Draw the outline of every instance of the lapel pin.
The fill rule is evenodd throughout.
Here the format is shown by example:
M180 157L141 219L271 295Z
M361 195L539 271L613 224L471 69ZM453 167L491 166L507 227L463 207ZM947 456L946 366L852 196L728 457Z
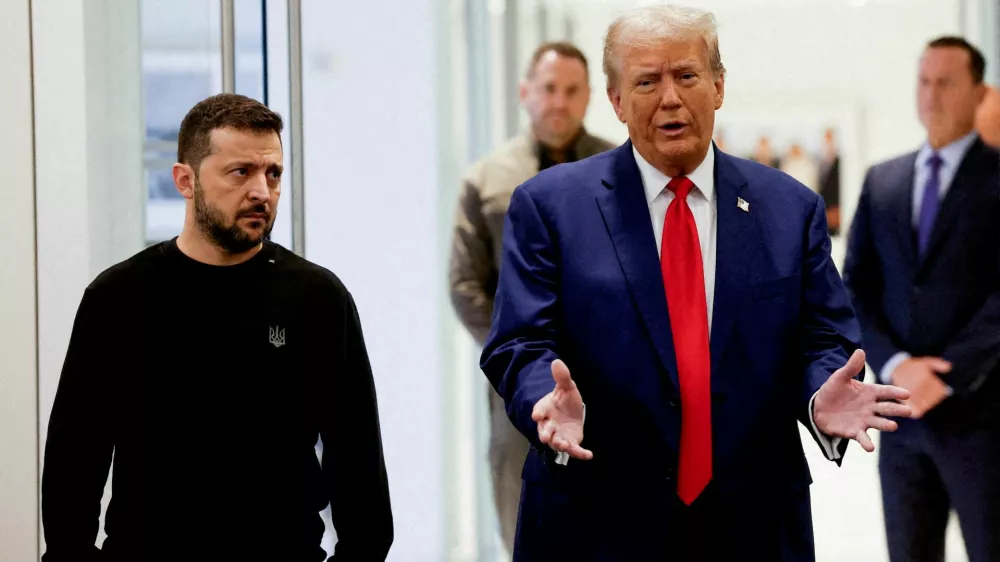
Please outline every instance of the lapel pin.
M738 208L744 212L748 213L750 212L750 208L749 203L745 200L741 198L738 198L737 204Z

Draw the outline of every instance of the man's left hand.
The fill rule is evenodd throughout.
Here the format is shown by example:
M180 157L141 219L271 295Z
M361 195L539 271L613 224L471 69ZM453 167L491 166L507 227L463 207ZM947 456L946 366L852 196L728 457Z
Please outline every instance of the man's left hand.
M886 432L894 432L898 426L896 422L885 417L911 417L912 413L910 406L895 402L909 400L909 393L906 389L894 386L862 383L854 379L865 367L865 353L857 349L844 367L835 372L820 388L813 404L813 417L818 429L828 436L855 439L867 452L873 452L875 447L866 432L871 428Z

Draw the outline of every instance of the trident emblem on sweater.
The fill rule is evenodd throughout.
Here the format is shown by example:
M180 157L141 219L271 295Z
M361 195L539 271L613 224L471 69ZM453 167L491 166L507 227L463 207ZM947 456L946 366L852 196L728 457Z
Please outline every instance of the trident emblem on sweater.
M269 328L269 342L277 348L279 348L285 344L285 330L278 327Z

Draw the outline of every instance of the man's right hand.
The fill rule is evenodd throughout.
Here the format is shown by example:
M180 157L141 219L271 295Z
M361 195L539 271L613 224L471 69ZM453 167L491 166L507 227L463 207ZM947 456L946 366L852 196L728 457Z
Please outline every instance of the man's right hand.
M913 418L917 419L922 417L929 411L935 407L949 395L948 387L937 374L949 373L952 367L949 362L937 357L918 357L906 359L891 374L892 384L909 390L910 398L906 403L911 406Z
M592 452L579 446L583 439L584 407L581 395L564 362L557 359L551 364L552 376L556 383L555 389L537 402L532 413L532 419L537 423L540 441L556 451L568 453L570 457L583 460L590 460L593 456Z

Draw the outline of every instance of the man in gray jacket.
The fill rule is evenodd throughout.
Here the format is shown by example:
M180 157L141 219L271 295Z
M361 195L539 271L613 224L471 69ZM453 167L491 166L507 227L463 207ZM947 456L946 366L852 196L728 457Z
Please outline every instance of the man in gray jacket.
M542 44L535 51L526 77L520 85L520 99L531 120L531 128L501 146L471 167L463 178L453 238L449 273L452 302L463 324L480 345L484 342L489 332L501 253L502 229L511 194L516 187L542 170L557 164L583 159L612 148L613 144L586 133L583 123L590 97L588 61L578 48L564 41ZM520 474L528 449L528 442L508 420L502 399L490 388L491 432L490 457L495 501L502 534L508 553L513 551L521 484Z

